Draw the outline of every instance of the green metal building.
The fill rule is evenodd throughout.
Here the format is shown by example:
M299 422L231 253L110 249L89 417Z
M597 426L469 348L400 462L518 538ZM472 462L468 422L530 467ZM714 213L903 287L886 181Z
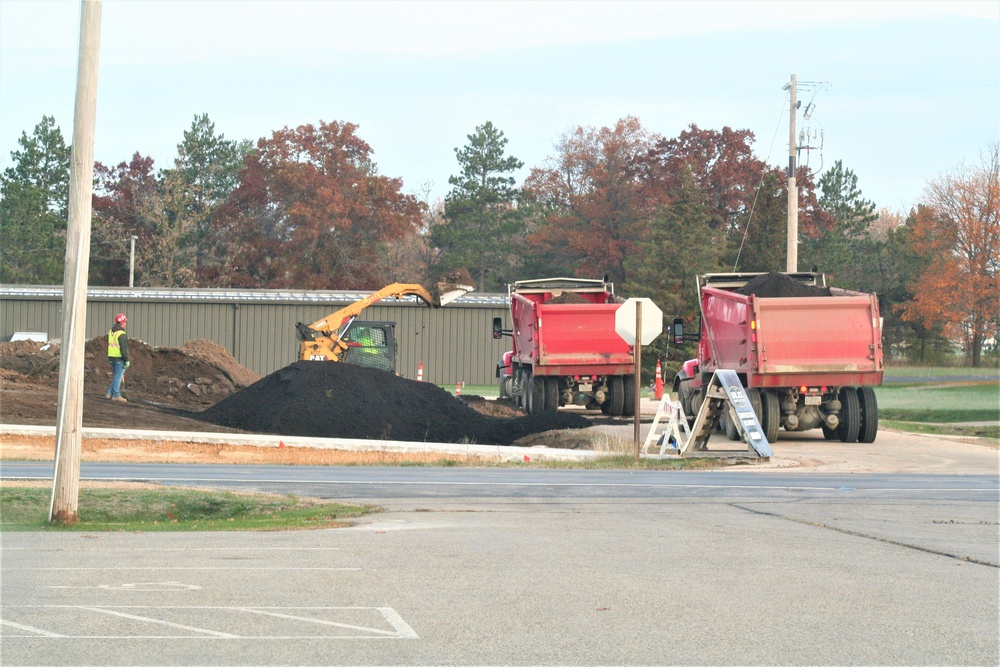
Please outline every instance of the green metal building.
M244 366L263 376L298 360L299 343L295 326L297 322L311 323L371 293L362 291L319 291L90 287L87 294L86 340L106 333L116 313L123 312L129 317L128 336L157 347L179 347L189 340L209 339L227 349ZM416 380L418 365L423 364L423 381L446 385L462 382L469 384L494 384L496 363L510 343L508 339L496 340L492 338L492 318L503 317L505 328L510 326L506 295L470 293L442 308L430 309L414 297L382 300L363 311L361 319L397 322L395 330L398 343L398 374ZM36 332L45 334L48 340L58 341L62 334L62 286L0 285L0 341L8 341L17 332Z

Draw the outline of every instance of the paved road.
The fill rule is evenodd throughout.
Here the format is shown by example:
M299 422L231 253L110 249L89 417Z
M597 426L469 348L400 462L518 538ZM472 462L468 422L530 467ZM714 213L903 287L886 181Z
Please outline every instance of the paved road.
M999 582L997 474L805 474L774 470L699 472L388 468L318 468L83 464L86 478L135 478L377 502L387 509L347 529L283 533L92 534L2 533L2 638L0 660L6 665L298 664L305 665L693 664L998 664ZM51 475L51 464L1 463L0 476Z

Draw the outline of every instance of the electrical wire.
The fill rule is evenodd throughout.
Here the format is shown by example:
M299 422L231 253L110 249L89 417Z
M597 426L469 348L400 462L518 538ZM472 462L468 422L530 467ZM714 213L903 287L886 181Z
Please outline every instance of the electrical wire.
M747 239L752 218L763 183L770 168L768 164L785 111L790 100L790 93L784 99L770 147L765 162L760 181L753 200L748 216L743 236L732 271L735 273L739 264L740 258Z

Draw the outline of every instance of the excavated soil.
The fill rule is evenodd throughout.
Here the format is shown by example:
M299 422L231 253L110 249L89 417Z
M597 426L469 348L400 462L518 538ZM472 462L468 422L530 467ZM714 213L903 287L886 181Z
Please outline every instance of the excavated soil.
M436 385L408 380L379 370L345 364L300 361L279 370L200 413L197 417L219 425L262 433L302 436L509 445L526 435L552 430L588 427L590 423L582 416L561 412L550 412L513 418L498 418L481 414Z
M579 415L556 413L525 416L510 405L473 396L458 398L432 384L414 382L377 370L337 363L299 362L261 379L236 361L228 351L210 340L194 340L179 348L156 348L136 339L130 340L130 364L122 390L129 403L117 403L104 399L111 375L106 355L106 341L102 335L85 343L83 426L126 429L216 432L249 432L285 435L508 445L529 435L532 444L544 444L540 434L555 430L583 428L591 423ZM59 364L59 346L26 341L0 343L0 421L10 424L55 425ZM556 436L550 446L562 446Z
M226 349L210 340L201 339L190 341L180 348L151 346L138 339L129 339L130 366L125 375L122 393L129 398L147 401L172 407L196 410L204 408L258 380L260 376L240 365ZM60 346L29 341L0 342L0 369L8 372L3 375L4 389L24 385L58 386ZM84 393L102 395L106 393L111 379L110 365L107 358L107 341L101 336L86 341L84 355Z
M735 292L744 295L754 295L764 298L831 296L829 288L818 287L807 285L788 276L777 272L772 272L755 277L742 287L738 288Z

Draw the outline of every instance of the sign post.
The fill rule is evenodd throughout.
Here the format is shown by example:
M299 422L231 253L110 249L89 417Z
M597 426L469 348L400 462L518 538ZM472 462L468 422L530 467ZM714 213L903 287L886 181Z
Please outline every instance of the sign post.
M637 458L640 452L639 436L640 428L641 384L641 353L642 345L651 343L662 331L662 311L649 298L630 298L617 309L615 317L616 333L627 343L634 346L634 359L635 363L633 396L634 402L634 453Z

